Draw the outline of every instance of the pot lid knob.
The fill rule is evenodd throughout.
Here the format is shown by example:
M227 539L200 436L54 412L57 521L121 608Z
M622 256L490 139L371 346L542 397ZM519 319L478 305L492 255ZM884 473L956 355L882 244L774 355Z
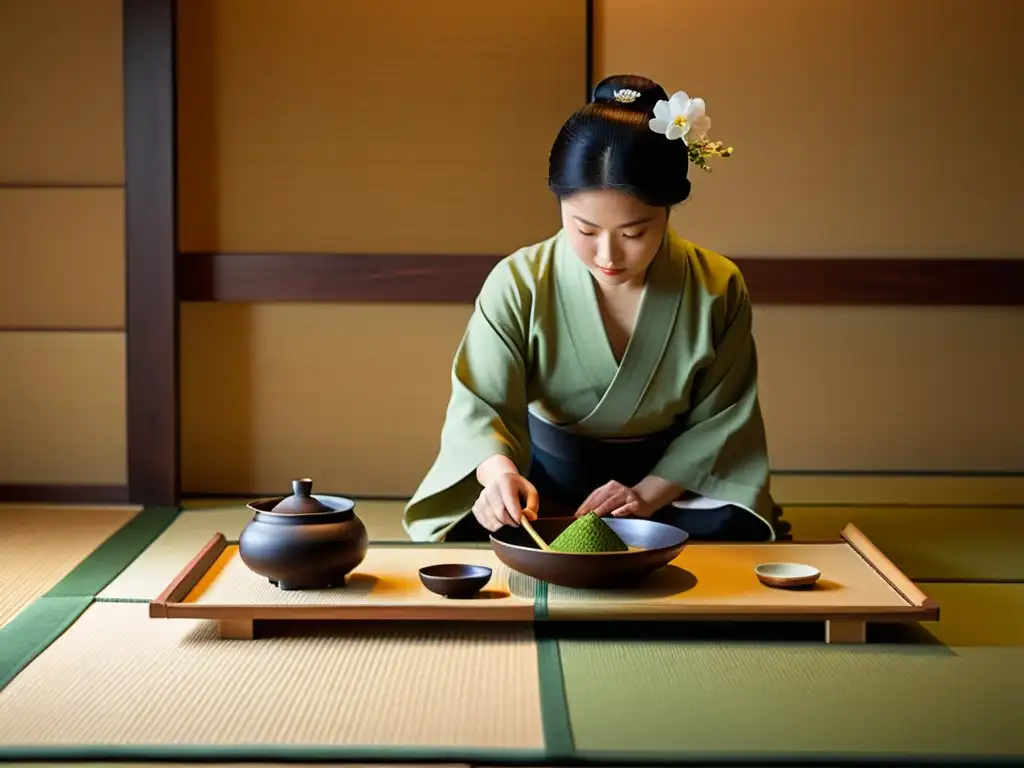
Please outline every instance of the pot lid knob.
M282 514L292 514L297 515L330 512L332 509L312 496L313 481L307 478L292 481L293 494L283 499L271 510L275 513Z

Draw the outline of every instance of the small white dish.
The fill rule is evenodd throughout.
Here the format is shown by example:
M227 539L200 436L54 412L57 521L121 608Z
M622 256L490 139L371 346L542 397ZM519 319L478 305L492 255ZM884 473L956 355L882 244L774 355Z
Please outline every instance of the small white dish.
M756 566L754 570L759 580L767 586L779 588L793 588L810 586L818 580L821 574L820 570L812 566L798 563L763 563Z

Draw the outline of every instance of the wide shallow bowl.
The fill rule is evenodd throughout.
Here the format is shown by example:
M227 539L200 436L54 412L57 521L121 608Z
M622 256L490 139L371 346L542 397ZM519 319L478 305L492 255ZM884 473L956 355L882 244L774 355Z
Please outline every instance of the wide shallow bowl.
M488 582L492 575L492 569L484 566L452 563L431 565L419 569L419 577L424 586L429 590L444 597L460 599L469 598L481 590Z
M796 588L812 586L821 576L819 569L809 565L797 563L764 563L756 566L754 570L759 580L767 586L778 588Z
M607 518L602 518L630 548L629 552L586 554L573 554L541 550L523 528L506 526L491 534L490 541L498 559L513 570L549 583L573 588L618 588L632 586L675 559L685 546L689 534L676 527L640 518ZM541 518L532 523L534 529L543 540L549 544L573 522L574 518Z

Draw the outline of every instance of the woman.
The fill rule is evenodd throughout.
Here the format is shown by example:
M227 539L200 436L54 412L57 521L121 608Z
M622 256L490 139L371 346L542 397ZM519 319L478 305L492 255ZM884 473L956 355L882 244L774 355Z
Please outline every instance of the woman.
M592 510L599 515L647 517L682 527L695 539L774 540L767 449L757 390L757 364L750 302L742 276L730 260L681 239L668 224L671 208L689 197L688 165L706 168L706 158L732 154L706 139L709 124L702 101L677 92L671 99L658 84L636 76L614 76L596 85L592 102L571 116L558 134L549 157L549 186L561 205L562 229L549 239L517 251L500 262L485 280L452 367L452 389L437 459L404 511L404 527L413 540L483 540L500 526L518 526L522 517L579 515Z

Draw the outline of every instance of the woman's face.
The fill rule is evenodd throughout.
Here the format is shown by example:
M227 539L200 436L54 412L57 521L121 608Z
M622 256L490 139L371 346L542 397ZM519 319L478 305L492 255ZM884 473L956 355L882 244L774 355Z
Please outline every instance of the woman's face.
M658 251L668 222L668 209L650 206L627 194L616 190L594 190L577 193L561 202L563 226L575 252L602 286L615 287L642 283L648 267Z

